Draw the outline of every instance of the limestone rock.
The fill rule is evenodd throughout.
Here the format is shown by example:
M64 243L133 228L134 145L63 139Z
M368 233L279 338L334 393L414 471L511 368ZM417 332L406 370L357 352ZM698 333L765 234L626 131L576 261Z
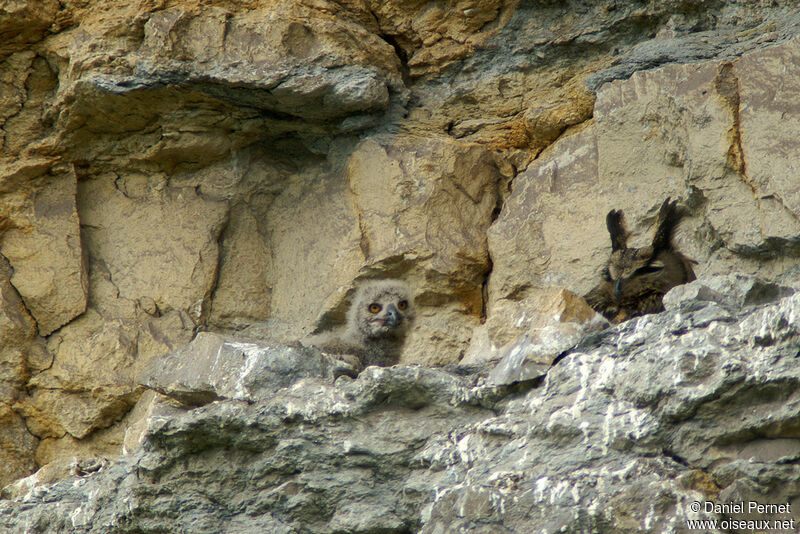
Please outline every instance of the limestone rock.
M5 195L1 201L10 217L6 224L12 226L4 233L0 246L0 253L8 259L14 271L11 281L22 297L28 310L37 322L40 334L47 335L59 328L83 312L86 307L88 284L76 205L76 177L73 171L59 175L38 177L32 184L28 183ZM12 182L18 179L14 174L3 178Z
M555 101L539 102L535 103L526 109L524 116L525 129L528 139L528 144L535 155L545 148L551 144L568 128L582 123L588 120L592 115L594 107L594 96L587 91L573 89L565 98L561 98Z
M0 95L0 123L2 127L0 134L0 161L8 162L11 168L21 164L25 167L33 163L20 161L19 154L40 140L47 132L47 127L40 118L49 104L58 85L57 74L45 59L31 50L25 49L12 55L5 60L0 79L4 89ZM35 4L29 1L28 6Z
M304 376L332 377L332 362L316 351L300 348L272 348L202 332L192 342L174 353L153 359L148 369L144 370L139 378L140 383L187 406L203 405L218 399L230 399L253 402L273 396L276 389L288 387ZM262 389L268 384L270 389Z
M107 455L123 446L135 456L52 488L30 478L17 493L26 504L0 504L0 530L25 531L349 531L539 530L600 531L679 529L686 503L699 496L745 498L780 484L773 497L795 499L793 377L787 354L795 355L795 315L786 287L797 287L799 229L795 155L799 9L790 0L697 2L535 2L454 0L440 3L357 0L239 2L34 0L0 5L0 250L13 264L13 285L0 281L0 404L11 409L4 441L22 446L4 457L10 477L49 461L52 474L74 456ZM589 319L552 321L561 313L541 296L558 287L580 294L593 286L610 249L602 219L610 208L624 208L637 245L649 240L654 215L666 195L678 199L690 214L677 230L678 248L696 260L701 282L670 293L667 313L584 335ZM403 363L462 364L436 370L404 366L374 370L335 383L294 349L276 348L323 324L340 320L358 280L381 276L406 278L414 287L421 318L408 343ZM303 372L244 372L225 350L225 376L192 375L185 361L175 382L156 386L181 398L218 399L195 409L136 385L135 376L185 345L201 329L225 329L265 354L257 363L285 356ZM489 378L487 361L503 360Z
M35 337L35 323L26 310L17 292L10 283L11 269L7 262L0 258L0 402L13 402L17 395L24 386L28 378L30 364L29 360L34 360L37 353Z
M7 55L25 46L40 41L54 20L60 4L55 0L35 0L31 2L20 2L16 1L6 2L0 8L0 34L4 35L3 42L0 46L0 60L4 59Z
M675 239L678 249L698 261L697 274L728 272L743 265L769 279L785 268L800 230L796 220L799 212L789 203L775 200L794 195L779 177L789 172L781 166L786 157L778 148L762 159L773 161L774 171L752 170L747 161L750 153L765 154L763 140L780 134L760 130L764 135L745 135L744 109L753 130L762 118L769 123L768 103L755 91L744 88L764 77L774 77L778 62L762 60L768 57L791 57L800 46L800 41L794 40L770 49L751 52L731 62L712 61L691 65L673 65L634 74L629 80L609 82L598 90L593 124L555 144L514 180L514 189L489 234L489 248L495 264L490 282L489 316L494 303L511 295L523 296L532 288L562 285L581 294L591 288L610 251L604 218L609 209L623 209L636 241L647 242L658 204L669 196L682 199L692 215L679 226ZM750 112L767 105L764 115ZM793 121L790 107L783 120Z
M150 431L155 422L161 419L176 416L186 409L172 399L159 394L152 390L146 390L126 417L126 426L122 440L122 454L131 454L139 450L144 442L144 438Z
M136 453L113 461L91 474L5 492L16 500L0 501L0 527L10 531L71 529L76 532L102 532L124 522L128 529L149 530L187 528L204 531L246 532L255 530L328 532L336 528L357 531L389 526L396 531L440 532L455 528L501 532L664 531L696 519L753 519L752 514L721 514L691 507L691 502L725 502L752 499L773 505L796 500L799 474L792 462L797 450L795 393L800 379L796 358L800 345L800 296L796 293L708 320L699 320L717 304L704 301L627 321L589 336L548 370L544 379L523 389L494 389L462 371L416 367L368 368L355 381L342 376L333 384L321 368L290 374L269 372L251 376L253 389L268 392L255 404L227 398L165 417L153 412ZM230 379L246 375L250 361L222 356ZM267 361L297 349L259 346ZM796 511L759 515L758 519L799 520ZM730 285L718 284L721 296L736 298ZM490 407L486 403L488 393L500 399Z
M482 365L488 362L494 362L494 366L486 382L492 385L503 385L521 382L542 376L559 355L576 345L584 335L607 326L607 322L586 304L582 298L562 289L538 290L520 301L510 300L499 301L492 310L492 314L471 341L467 354L460 363L466 366Z
M484 361L498 360L487 378L487 383L495 386L527 381L544 375L551 364L562 354L576 345L584 335L605 327L609 324L588 306L582 298L568 291L552 289L537 292L520 301L503 301L499 303L486 323L489 347L471 347L471 358L462 360L462 364L475 364Z
M267 285L270 289L270 319L292 324L310 327L328 305L326 299L342 287L352 283L364 261L364 256L359 246L359 231L357 218L342 175L325 168L312 168L303 170L287 181L265 215L266 241L271 260ZM294 339L303 337L301 328Z
M259 227L260 222L248 207L240 206L232 208L230 223L226 228L227 235L221 235L220 270L212 298L209 322L216 325L236 326L266 319L270 316L272 292L268 282L270 273L274 272L265 237Z
M755 306L774 301L794 293L795 289L768 282L757 277L747 276L737 273L713 276L676 287L665 295L664 305L666 309L679 309L688 306L703 306L709 303L715 303L731 311L736 311L746 306Z
M61 88L61 99L80 101L59 118L69 130L86 121L99 131L139 128L165 114L171 115L165 123L175 126L174 135L159 139L151 152L151 158L185 158L179 153L181 141L189 141L193 161L223 156L231 146L225 142L231 137L253 140L253 125L278 127L282 131L324 132L328 130L346 132L372 126L389 106L389 90L400 90L399 63L390 45L346 17L333 18L312 6L285 1L263 8L235 11L221 7L178 5L161 10L154 5L130 6L104 14L88 14L83 22L81 39L76 41L70 58L71 71L81 76ZM199 114L192 110L169 112L186 97L209 110ZM120 118L115 125L91 116L91 108L102 107L106 115ZM258 110L266 116L253 120L250 110ZM187 132L185 122L198 124ZM142 113L131 114L131 103ZM200 144L211 144L204 153Z
M785 42L796 35L795 26L800 19L794 5L784 2L770 3L755 10L746 1L729 1L704 6L703 10L686 12L672 3L654 2L643 4L614 2L609 0L590 5L563 3L522 2L502 8L497 20L463 39L478 43L471 53L436 76L423 76L412 84L409 115L412 119L407 127L448 132L455 137L491 146L512 167L520 171L574 121L584 122L592 117L591 104L598 89L609 80L629 78L635 71L651 69L671 63L688 63L715 58L731 60L749 51ZM406 43L397 30L389 32L404 51L416 49ZM391 4L381 3L380 12L392 10ZM446 15L441 15L441 24L448 24ZM447 40L433 41L441 46Z
M216 277L218 250L217 241L228 214L225 203L205 200L195 190L166 188L163 183L133 174L119 177L105 176L101 179L81 184L79 206L81 219L86 226L85 245L93 257L102 258L121 297L131 300L149 297L163 313L173 309L189 313L197 321L207 313L207 306Z
M0 256L0 467L0 487L15 479L28 474L35 468L35 453L38 440L30 433L23 420L11 407L23 390L31 372L41 360L42 353L46 352L41 345L41 340L36 338L35 322L27 312L17 292L10 283L11 269L7 262Z
M30 494L32 490L45 484L51 484L69 476L72 474L68 463L57 462L42 467L32 474L23 478L20 478L14 482L0 489L0 496L4 499L23 499Z
M34 434L40 437L62 437L66 432L79 440L96 429L106 427L121 418L135 403L138 393L133 386L131 377L136 351L136 332L118 323L106 322L96 311L90 310L85 315L49 339L48 349L54 356L52 367L32 377L28 382L29 394L21 398L15 407L25 416L28 426Z
M348 180L352 191L361 234L360 245L368 263L375 271L382 267L389 274L403 274L415 288L420 317L408 341L403 361L431 364L453 363L454 359L435 359L423 355L434 342L442 352L458 355L464 351L465 332L457 331L474 327L482 306L481 286L489 265L485 236L498 200L500 174L490 153L484 147L441 139L423 139L410 138L387 145L387 140L373 139L365 141L358 146L349 161ZM428 314L422 306L445 308Z
M368 260L378 261L400 255L411 249L440 273L448 275L454 287L462 281L473 281L476 272L485 271L484 233L491 220L491 213L497 202L499 175L493 159L485 148L475 145L458 143L442 138L425 140L410 138L387 144L388 140L370 139L358 145L349 161L348 179L354 198L362 232L362 247ZM389 226L393 218L396 222L396 229Z
M48 467L47 471L59 472L63 468L72 468L76 462L99 457L114 457L119 455L125 430L123 424L110 427L94 433L85 439L77 439L68 434L61 438L48 438L41 440L36 452L36 462L41 468ZM37 484L45 482L40 479ZM59 475L58 479L64 477Z
M592 322L597 322L597 315L585 302L582 298L567 290L553 288L535 292L522 300L508 300L498 303L498 308L486 322L491 340L496 346L502 346L514 340L522 334L539 330L558 323L567 323L582 324Z
M442 5L390 3L371 0L362 5L348 0L343 4L364 9L368 24L377 26L376 33L391 36L397 47L411 76L419 76L440 71L453 62L468 55L485 40L498 32L512 12L515 3L505 0L491 0L486 2L452 1Z
M0 401L0 486L4 486L14 480L28 475L35 469L36 465L34 455L38 440L26 429L24 421L7 403Z

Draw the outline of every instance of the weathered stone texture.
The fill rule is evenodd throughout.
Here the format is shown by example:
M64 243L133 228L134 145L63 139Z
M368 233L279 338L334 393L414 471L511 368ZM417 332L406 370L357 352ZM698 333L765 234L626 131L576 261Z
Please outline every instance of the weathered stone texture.
M140 374L138 381L150 389L176 400L185 406L190 407L207 404L218 399L227 399L251 402L264 401L278 390L291 385L303 377L332 377L329 362L317 352L302 348L266 347L209 333L200 333L190 344L171 354L153 359L148 367ZM262 388L269 385L267 391Z
M31 473L36 467L34 453L36 449L38 440L27 431L23 418L4 402L0 402L0 452L0 483L5 484Z
M778 143L784 129L774 127L773 103L749 88L765 77L774 77L794 67L789 59L800 46L800 41L794 40L766 51L753 52L736 61L677 65L634 74L629 80L612 82L599 89L592 125L554 145L514 180L514 190L489 233L490 252L495 261L490 284L490 310L506 299L516 300L534 287L567 286L581 294L591 288L610 250L603 218L610 209L623 209L636 242L648 242L658 205L667 197L678 198L687 206L692 216L680 225L675 239L678 249L698 261L697 274L723 272L743 267L773 277L791 261L800 232L799 213L790 203L797 189L783 178L792 174L789 154L780 149L765 150L767 144ZM783 107L781 113L786 123L793 121L793 107ZM787 62L766 60L777 53ZM746 129L760 131L762 135L744 134ZM768 159L775 173L763 167ZM746 163L754 153L754 165ZM765 105L765 114L757 113Z
M36 324L26 310L17 292L10 283L11 269L5 260L0 257L0 485L4 485L15 479L25 475L35 468L34 457L37 445L37 440L26 427L23 419L11 408L24 388L31 372L47 358L42 356L45 351L40 339L36 338Z
M42 120L43 109L47 106L57 87L57 75L46 60L29 49L14 54L3 63L7 66L0 73L0 123L2 127L0 131L0 161L4 161L9 156L20 152L43 136L46 131L46 125Z
M136 352L136 341L131 329L118 323L105 322L99 314L91 310L86 315L75 321L66 329L48 339L48 349L55 356L52 367L36 375L29 381L30 395L22 401L23 413L30 418L28 423L32 431L39 437L61 437L66 432L79 439L88 435L93 429L105 427L123 415L135 402L130 371Z
M495 359L498 348L516 340L520 335L533 333L549 326L554 326L558 323L585 323L596 320L596 314L581 297L562 289L547 289L534 292L525 298L517 300L506 300L499 303L500 307L485 321L483 328L486 332L490 346L480 347L471 347L469 362L473 363Z
M3 41L0 45L0 61L8 55L14 52L41 40L55 19L60 4L55 0L45 0L23 1L12 0L0 6L0 33L3 37Z
M800 108L793 96L800 88L800 43L796 40L789 45L767 49L747 55L733 64L732 74L740 92L738 116L743 164L747 176L754 187L754 195L759 206L759 228L764 241L779 248L797 240L800 209L800 190L795 179L798 174L798 161L793 147L795 140L791 133L800 127Z
M35 323L26 310L17 292L10 283L11 268L5 261L0 259L0 356L0 402L10 402L14 400L19 392L23 387L28 377L31 355L35 341Z
M362 23L377 34L389 37L402 52L401 58L410 76L420 76L440 71L457 60L469 55L490 36L497 34L512 13L518 2L514 0L492 0L481 2L470 0L450 0L441 4L430 4L422 2L398 3L374 1L358 2L345 0L339 3L356 10Z
M489 266L485 234L492 221L493 211L498 201L501 176L490 153L480 145L455 142L448 139L413 139L391 141L378 139L365 141L356 148L349 162L348 181L353 194L360 232L360 246L371 268L381 268L394 275L403 275L415 285L418 305L440 308L439 313L418 312L427 318L417 321L409 340L404 361L432 364L451 363L457 360L444 354L463 354L466 331L476 326L482 303L481 286ZM428 354L433 346L440 355Z
M490 532L668 532L685 530L689 519L800 519L796 510L782 514L723 514L691 509L691 502L753 500L763 504L795 503L800 493L796 464L798 404L795 400L799 377L796 359L800 346L800 294L759 280L742 276L700 279L686 286L669 311L637 318L588 336L546 371L544 379L510 387L490 387L466 368L369 367L356 379L330 380L331 360L303 349L242 344L209 336L186 349L208 364L221 348L220 367L207 364L199 378L173 366L184 382L199 379L197 393L217 391L194 409L155 408L146 424L140 448L129 456L103 464L99 471L51 484L31 479L5 491L18 499L0 502L0 526L12 532L44 532L67 528L73 532L136 531L152 532L189 528L198 532L293 532L445 532L454 528ZM285 364L303 353L309 357L304 366ZM758 292L760 305L740 305ZM183 400L187 391L170 389L167 393ZM224 367L230 383L214 375ZM736 290L733 279L750 289ZM257 373L256 359L265 363Z
M116 463L107 484L82 510L31 516L56 529L162 530L183 512L173 507L188 486L247 486L244 499L219 514L213 497L201 504L190 530L290 531L296 523L317 531L409 531L459 528L529 531L527 519L566 530L638 528L647 499L652 525L712 481L729 494L746 495L758 468L733 461L710 467L701 458L750 450L748 430L716 438L671 421L594 381L610 365L602 324L577 297L593 285L610 248L602 219L611 207L625 210L636 246L648 240L658 206L670 195L690 212L677 230L677 248L698 261L697 274L760 274L763 284L737 277L684 288L665 298L670 319L643 319L619 328L620 362L630 356L640 333L656 352L662 338L646 329L690 312L698 343L717 344L700 323L729 325L730 303L763 304L797 283L800 204L795 176L799 10L794 1L552 2L485 1L407 2L362 0L126 1L35 0L0 4L0 380L1 485L49 462L50 466L5 494L23 498L34 485L58 478L96 457L144 448L138 467L175 478L177 499L139 505L156 485L144 489ZM342 321L354 288L362 278L402 277L412 284L419 316L401 361L405 364L470 364L456 373L410 367L367 371L359 379L334 385L296 349L263 349L252 365L279 373L279 362L308 372L279 393L252 397L250 385L272 380L255 371L239 382L236 351L221 351L217 368L207 353L202 374L191 366L196 331L221 331L273 347ZM211 474L185 481L166 459L171 442L177 450L222 427L222 436L186 461L211 466ZM707 451L687 450L695 474L653 444L672 431L715 441ZM600 461L562 464L527 449L531 439L556 456L582 456L585 436L602 436ZM638 382L625 395L647 397L638 387L691 366L687 358L626 376ZM245 484L221 470L233 456L243 465L277 450ZM773 456L793 444L787 422L753 429L775 439ZM503 496L517 486L524 503L550 502L551 516L538 516ZM583 363L567 353L586 335L600 344ZM184 413L169 395L219 401ZM545 396L497 402L543 381ZM469 468L479 456L498 465L513 457L503 472ZM127 513L116 515L116 483L131 494ZM637 493L631 478L662 485L663 493ZM767 390L760 370L746 375L757 395ZM790 462L770 471L775 480L792 481ZM494 416L512 418L479 430L463 428ZM330 425L308 438L299 427L320 420ZM712 384L723 400L740 393L722 382ZM727 421L721 400L706 422ZM377 478L365 473L365 463L389 468ZM158 396L135 381L148 373ZM603 519L591 510L614 508L619 515ZM585 407L589 414L581 424L568 417ZM69 499L86 504L79 483ZM684 395L669 384L663 398ZM400 432L376 438L375 427ZM758 320L791 320L777 312ZM181 360L163 368L165 353Z
M488 377L488 383L493 385L510 384L534 379L543 376L550 365L588 333L601 329L608 325L607 321L587 305L583 298L565 290L550 289L537 291L518 301L501 300L483 325L475 330L467 353L461 361L462 365L479 366L492 362L494 367Z
M359 244L358 222L352 206L342 169L325 166L321 168L306 168L285 183L283 190L270 206L264 221L273 270L267 284L272 288L270 315L279 320L309 327L326 308L326 298L343 286L351 284L364 260Z
M218 249L217 241L226 221L227 212L225 203L204 200L195 189L166 187L164 181L134 174L126 176L105 176L89 182L82 182L79 209L87 247L91 256L102 259L121 298L135 301L142 298L151 298L162 313L174 309L189 312L197 321L205 312L216 277Z
M272 289L269 284L274 270L264 234L265 229L258 217L260 210L243 203L231 207L229 222L220 238L222 246L219 252L219 271L210 305L209 322L220 326L240 326L269 318L272 305ZM253 205L258 202L254 198Z
M43 335L48 335L81 314L86 308L88 289L88 280L76 206L76 178L73 171L59 175L38 177L38 183L30 187L22 187L7 194L3 200L7 208L12 206L10 217L5 223L10 227L5 232L0 243L0 254L7 258L13 269L11 282L19 292L32 316L36 319L39 331Z

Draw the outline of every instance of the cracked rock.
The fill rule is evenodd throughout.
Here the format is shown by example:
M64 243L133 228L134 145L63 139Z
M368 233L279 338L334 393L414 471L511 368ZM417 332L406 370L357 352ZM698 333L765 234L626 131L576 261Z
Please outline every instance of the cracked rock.
M334 383L321 355L306 349L251 344L246 347L205 333L183 350L183 365L167 357L151 376L169 396L190 400L193 387L204 406L151 412L138 450L84 477L29 488L17 500L0 502L0 526L11 532L69 529L87 533L119 529L149 531L190 528L197 532L293 531L328 532L334 530L436 533L455 528L508 532L662 532L683 529L689 519L723 519L717 513L692 510L690 503L749 498L764 503L789 503L800 497L800 474L796 466L800 339L800 293L728 312L726 317L698 319L716 302L686 306L636 318L592 335L551 367L542 381L527 389L494 390L494 403L475 402L487 391L479 376L421 367L366 368L355 380L342 376ZM735 299L739 293L731 285L701 278L697 282L716 287L723 298ZM191 384L189 361L209 370Z

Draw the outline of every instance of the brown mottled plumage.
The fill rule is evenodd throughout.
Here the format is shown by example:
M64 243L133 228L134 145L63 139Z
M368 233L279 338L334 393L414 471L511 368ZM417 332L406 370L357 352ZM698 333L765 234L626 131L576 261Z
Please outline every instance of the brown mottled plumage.
M607 265L601 273L602 281L584 296L590 306L613 322L620 322L636 316L663 311L662 297L671 288L695 279L691 260L676 250L672 243L672 234L681 216L676 207L677 203L667 198L659 210L655 234L651 245L640 248L627 248L628 235L621 210L611 210L605 219L612 243L612 252Z
M364 282L357 290L347 314L346 324L340 329L307 337L301 341L305 346L313 346L325 352L337 355L341 360L352 366L354 373L344 372L339 374L356 374L368 365L389 366L398 363L407 332L414 317L414 310L411 290L405 282L398 280L377 280Z

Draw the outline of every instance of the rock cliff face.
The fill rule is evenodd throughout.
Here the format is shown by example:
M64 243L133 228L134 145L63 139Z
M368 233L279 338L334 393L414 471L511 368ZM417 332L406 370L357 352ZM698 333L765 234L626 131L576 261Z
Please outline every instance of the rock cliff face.
M800 292L737 275L702 279L669 292L666 312L634 319L587 337L540 376L511 384L488 385L481 374L462 366L368 368L356 379L331 379L331 360L313 350L243 343L203 332L183 351L161 361L146 373L145 383L167 396L154 403L138 451L88 473L75 465L80 475L49 486L35 486L35 476L5 490L19 499L0 502L0 526L11 532L425 532L681 532L693 530L687 521L719 521L719 526L694 529L703 532L728 531L722 521L800 521L800 475L797 468L800 368ZM705 504L751 502L778 507L767 513L716 513Z
M309 520L309 531L441 531L451 525L518 530L546 501L552 513L539 518L570 529L657 527L695 492L769 490L783 479L791 489L794 440L790 367L797 317L792 299L746 314L727 304L683 312L679 301L665 317L641 319L598 335L603 326L576 296L592 287L609 250L603 217L612 208L624 209L636 245L643 244L663 198L672 196L689 212L675 239L701 279L734 272L788 288L800 281L800 190L797 185L797 134L800 127L800 9L793 2L672 0L668 2L451 0L447 2L154 0L101 2L38 0L0 5L0 487L49 464L51 479L63 475L73 458L138 454L113 464L96 484L137 484L128 470L135 465L151 478L135 490L158 497L171 476L191 485L177 466L190 457L206 487L228 445L238 445L232 467L248 473L249 461L265 461L261 482L220 482L221 493L240 483L262 497L224 504L227 529L255 512L270 529L290 531ZM323 360L282 345L340 322L359 279L400 276L413 284L419 315L401 363L430 367L462 363L460 374L420 368L373 370L352 383L330 384ZM263 354L300 365L289 382L262 378L289 397L238 395L161 357L176 352L192 362L202 354L183 348L204 330L272 347ZM159 530L159 517L181 517L181 500L137 501L137 512L122 512L127 494L110 491L87 507L88 488L76 488L55 508L32 504L42 525L111 521L123 530ZM476 455L498 464L512 462L513 448L540 447L574 466L531 451L504 475L470 467ZM702 388L684 391L681 376L703 359ZM160 394L205 407L173 413ZM634 489L650 477L663 482L661 498ZM215 425L223 429L205 449L188 446ZM592 412L575 425L557 422L566 409ZM313 432L353 436L325 442L300 432L313 421ZM504 418L508 431L477 430L494 417ZM775 420L743 410L753 403L777 412ZM465 369L485 369L487 385L478 387ZM502 497L517 486L531 490L535 499ZM737 291L712 287L687 300ZM691 350L679 348L684 330L695 336ZM210 512L196 520L211 532L216 527ZM732 431L734 418L764 417ZM549 366L590 332L578 351ZM617 368L637 356L630 377ZM762 473L736 456L769 465ZM608 384L618 370L631 383ZM234 361L223 370L236 385ZM352 478L331 480L328 473L339 470ZM484 475L496 477L478 488L472 483ZM9 517L26 520L19 503ZM214 495L201 509L218 511ZM389 449L370 453L374 439Z

